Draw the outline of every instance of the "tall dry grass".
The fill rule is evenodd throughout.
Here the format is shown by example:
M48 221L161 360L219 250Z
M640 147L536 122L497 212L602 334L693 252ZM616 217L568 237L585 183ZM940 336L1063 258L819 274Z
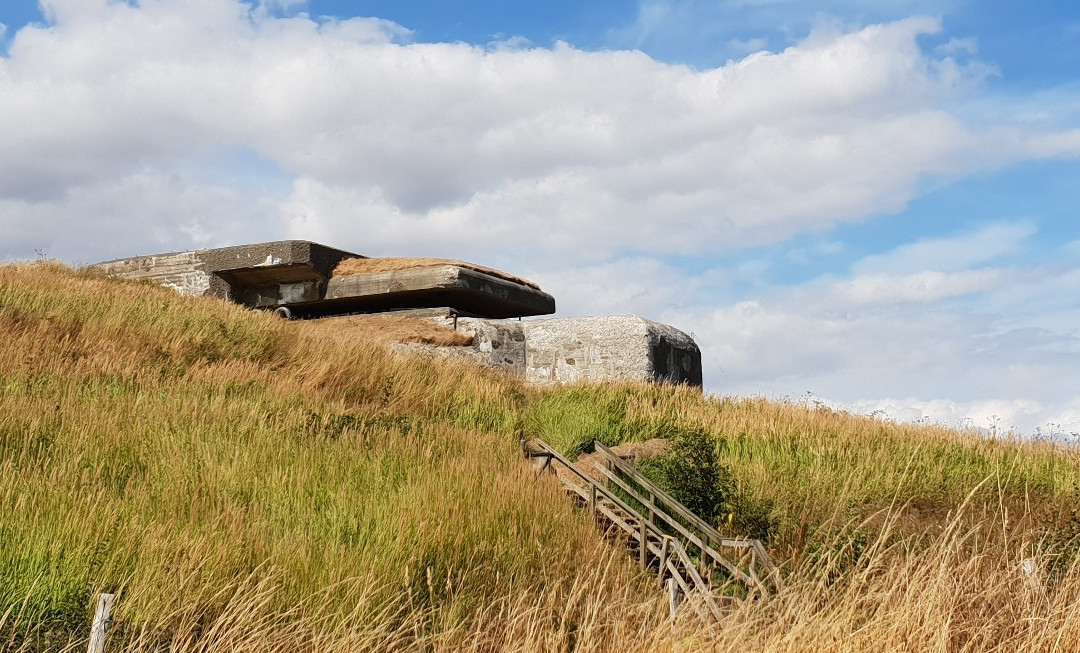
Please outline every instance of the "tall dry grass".
M626 591L639 582L627 562L599 543L589 522L571 510L554 485L534 482L516 454L517 414L525 395L513 382L491 373L409 358L396 358L371 343L325 338L304 328L219 302L180 297L160 288L73 274L56 266L0 267L0 516L0 610L9 647L50 648L83 637L93 594L118 591L122 641L185 647L226 646L236 637L262 638L265 623L289 631L280 642L309 642L313 651L331 640L421 642L451 637L484 618L494 630L502 606L530 603L537 596L561 609L540 623L575 623L595 596ZM623 583L590 586L599 576L565 577L567 560L604 570Z
M995 441L949 430L899 425L796 404L706 398L685 389L624 384L535 391L490 371L393 355L370 343L334 338L214 300L186 299L156 287L113 281L48 265L0 267L0 582L0 650L84 650L93 594L104 590L120 594L109 650L303 651L406 650L791 650L1074 650L1080 643L1076 618L1080 579L1076 563L1076 453L1043 444ZM538 434L573 452L589 441L642 439L699 428L713 435L717 455L780 526L770 545L787 578L781 595L733 608L721 625L702 624L686 609L673 627L654 579L639 574L621 550L606 543L549 479L536 480L516 456L517 437Z
M853 522L879 527L881 510L894 509L899 533L940 529L951 507L959 505L973 488L979 488L972 500L982 507L1006 506L1014 516L1023 514L1031 528L1043 532L1080 528L1076 508L1080 501L1080 450L1069 446L1007 438L991 439L980 434L927 425L894 423L812 405L752 398L704 397L694 389L631 384L560 388L544 394L525 407L526 428L572 454L583 449L596 438L609 444L675 436L688 430L702 429L712 436L718 459L731 470L743 494L768 514L775 527L770 544L775 556L785 559L798 557Z

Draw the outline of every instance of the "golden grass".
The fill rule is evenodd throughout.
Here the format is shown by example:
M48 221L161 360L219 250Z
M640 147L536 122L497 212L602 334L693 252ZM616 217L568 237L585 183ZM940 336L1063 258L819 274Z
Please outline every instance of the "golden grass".
M348 316L299 321L293 323L299 329L309 331L320 336L349 340L362 340L374 344L413 343L445 347L450 346L470 346L473 342L473 337L429 320L412 317L380 314Z
M959 504L975 486L981 487L975 499L986 505L1002 502L1012 514L1027 514L1032 528L1054 529L1069 521L1080 496L1080 451L1075 447L1005 438L995 439L935 426L894 423L806 404L751 398L702 397L695 389L622 384L550 389L525 408L527 430L572 454L597 438L609 444L667 436L685 429L702 429L713 436L720 461L730 468L743 493L764 506L777 527L771 545L774 555L782 559L798 557L833 528L852 520L859 522L893 506L902 514L897 529L906 533L937 527L951 506ZM980 485L988 477L995 482Z
M539 290L540 288L536 283L493 268L453 259L428 258L385 257L383 258L352 258L341 261L335 268L333 272L333 276L346 276L422 268L446 266L461 267L480 272L508 281L524 285Z
M627 384L536 390L484 369L392 355L367 339L341 338L211 299L184 298L164 289L41 265L0 267L0 564L0 650L85 650L93 595L104 590L120 595L108 650L141 651L548 651L861 651L865 650L1064 651L1080 648L1077 490L1080 486L1076 451L1046 444L991 440L949 430L884 422L801 404L706 398L685 389ZM621 548L608 545L549 477L537 479L515 452L520 435L540 435L570 450L586 439L644 440L686 428L705 428L745 490L770 501L783 528L770 548L786 575L783 592L769 600L740 604L719 626L701 623L687 610L671 625L654 578L639 574Z

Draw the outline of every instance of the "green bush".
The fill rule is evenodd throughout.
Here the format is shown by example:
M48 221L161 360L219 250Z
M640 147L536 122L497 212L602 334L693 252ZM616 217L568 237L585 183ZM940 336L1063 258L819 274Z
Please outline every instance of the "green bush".
M717 517L725 513L737 493L737 487L729 469L719 463L716 457L712 438L703 429L679 430L672 439L672 449L665 456L643 461L639 465L641 471L663 487L694 513L711 522L715 523Z
M666 456L640 461L639 468L644 474L665 489L694 513L730 534L768 540L775 528L771 502L741 491L729 467L720 463L716 451L716 441L705 429L672 429L665 433L672 441L672 448Z

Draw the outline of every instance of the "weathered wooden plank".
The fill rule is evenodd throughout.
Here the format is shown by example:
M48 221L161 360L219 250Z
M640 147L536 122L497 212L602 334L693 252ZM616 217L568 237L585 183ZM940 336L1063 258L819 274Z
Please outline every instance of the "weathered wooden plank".
M103 653L104 650L107 632L112 623L111 614L115 599L115 595L106 593L99 594L94 617L92 623L87 653Z
M684 571L689 563L689 558L678 542L672 542L672 548L673 554L668 563L668 569L682 591L685 597L689 596L695 591L684 577L684 573L680 571L680 567ZM719 610L709 595L701 595L709 607L708 613L698 602L691 602L697 612L703 619L708 620L710 615L718 619L720 618Z
M703 557L707 555L727 570L739 580L749 585L755 584L752 578L714 549L709 546L675 519L653 506L656 515L704 553ZM634 499L644 503L649 502L636 492L624 481L615 474L598 465L596 467L610 482L615 484L621 489L631 495Z
M661 549L659 557L658 574L662 584L664 580L667 563L669 556L669 550L671 539L670 537L664 537L662 541ZM669 580L669 586L670 584L670 578Z
M766 570L775 587L779 590L781 582L778 571L760 540L728 538L722 535L710 524L692 512L629 464L624 461L602 442L594 441L594 448L602 456L606 468L610 470L614 467L626 475L652 495L652 508L659 509L667 508L687 520L703 534L700 539L713 546L754 550L756 559ZM763 592L767 591L754 570L752 574L755 583ZM639 500L639 496L634 497Z
M684 549L680 546L676 550L678 554L683 560L684 568L705 601L709 609L717 620L722 619L722 614L712 595L709 587L697 572Z
M674 577L667 577L667 589L669 600L669 613L671 621L674 623L679 605L681 604L683 596L678 587L677 582Z
M750 548L756 540L730 538L722 535L710 524L688 509L632 466L628 464L597 440L594 445L597 452L601 453L606 463L617 468L645 488L664 504L667 508L683 517L706 535L710 541L715 541L718 545L736 548Z
M640 568L644 570L647 564L647 557L649 546L647 535L648 523L643 520L639 522L639 544L638 555Z
M685 527L660 506L663 497L648 490L638 491L615 473L616 469L622 471L620 462L597 467L605 484L590 476L541 440L534 440L534 444L540 451L531 451L522 443L523 454L527 457L543 457L547 465L560 464L571 472L571 476L563 475L558 476L563 485L587 503L592 513L602 515L629 537L638 542L638 563L644 570L650 553L658 559L657 573L663 585L665 574L671 574L668 581L669 595L676 589L685 597L695 593L701 598L691 602L706 621L711 617L720 620L722 614L709 585L696 568L684 545L661 530L657 522L662 521L674 528L702 551L701 560L711 559L726 569L738 580L750 584L757 580L754 568L749 576L708 545L708 537L702 538ZM626 492L645 507L646 518L613 492L614 487ZM756 546L747 549L752 567L754 558L768 559L761 544L755 540ZM678 607L676 603L672 603L672 612Z

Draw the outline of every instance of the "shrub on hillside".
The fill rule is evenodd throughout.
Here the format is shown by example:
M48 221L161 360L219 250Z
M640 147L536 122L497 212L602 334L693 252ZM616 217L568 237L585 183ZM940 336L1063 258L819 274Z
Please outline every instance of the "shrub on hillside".
M667 434L673 443L669 453L661 457L643 460L638 464L641 471L663 487L693 512L729 533L767 540L774 529L774 521L771 516L772 505L769 501L755 498L741 491L729 467L721 463L717 457L715 440L706 430L700 429L676 429Z

